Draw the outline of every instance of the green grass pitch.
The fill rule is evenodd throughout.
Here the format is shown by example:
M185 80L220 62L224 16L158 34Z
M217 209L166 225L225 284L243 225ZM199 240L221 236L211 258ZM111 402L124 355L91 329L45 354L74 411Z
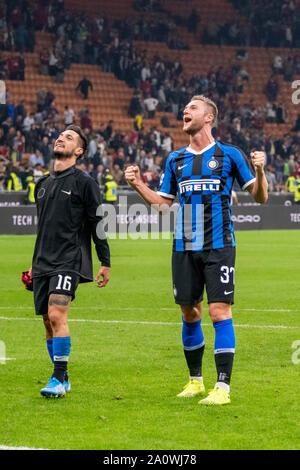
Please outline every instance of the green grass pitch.
M179 400L176 396L187 381L188 375L181 344L181 314L173 299L171 277L171 240L111 240L112 276L108 286L100 290L92 283L79 287L69 314L72 344L69 368L72 390L64 399L48 400L40 396L39 391L51 375L52 367L47 353L42 322L34 315L32 293L26 291L20 281L20 272L30 267L34 236L1 236L0 341L8 360L0 362L0 446L21 446L50 449L144 450L259 449L300 449L299 421L300 333L300 242L299 231L237 232L236 292L233 312L237 345L231 387L231 405L222 407L201 407L196 399ZM216 377L213 353L214 334L205 303L203 327L206 344L203 367L203 374L207 390L213 387ZM95 273L99 267L94 256Z

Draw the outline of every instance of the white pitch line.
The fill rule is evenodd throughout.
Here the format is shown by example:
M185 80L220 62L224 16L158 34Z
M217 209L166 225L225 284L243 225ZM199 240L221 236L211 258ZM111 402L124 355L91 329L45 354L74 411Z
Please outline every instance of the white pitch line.
M21 447L16 447L10 446L0 445L0 450L46 450L48 449L37 448Z
M157 325L167 326L171 325L179 326L183 323L175 322L160 322L142 321L108 320L86 319L70 319L67 321L72 322L92 323L105 324L126 324ZM248 328L260 328L283 329L295 329L300 328L296 326L274 325L262 325L240 324L236 324L235 327ZM13 317L4 317L0 316L0 320L17 321L41 321L41 318L35 318ZM212 324L209 323L203 323L204 326L208 326Z
M128 307L109 307L91 306L87 307L73 306L71 304L71 311L82 310L86 311L89 310L98 310L129 311L137 311L150 310L173 311L179 311L179 307L162 307L158 308L146 307L134 307L136 308ZM237 308L236 312L237 311L262 312L293 312L298 313L300 310L296 309L271 309L249 308ZM34 311L34 307L26 306L0 306L0 310L30 310Z
M246 311L253 311L258 312L256 311L269 312L299 312L299 310L285 309L264 309L246 308L242 308L244 309L239 309L237 310Z

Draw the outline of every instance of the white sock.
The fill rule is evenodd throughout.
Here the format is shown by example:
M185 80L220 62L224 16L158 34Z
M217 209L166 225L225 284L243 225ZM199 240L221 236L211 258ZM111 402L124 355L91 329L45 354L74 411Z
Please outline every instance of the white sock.
M215 384L215 388L218 387L222 388L226 391L229 392L230 390L230 386L227 384L223 382L218 382Z
M198 376L190 376L190 380L196 380L203 381L203 377L201 376L202 377Z

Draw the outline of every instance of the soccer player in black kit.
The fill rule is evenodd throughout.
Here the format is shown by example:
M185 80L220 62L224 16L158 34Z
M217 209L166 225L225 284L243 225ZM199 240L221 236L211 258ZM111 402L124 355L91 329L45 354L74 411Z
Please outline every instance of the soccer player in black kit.
M59 135L54 144L54 171L38 180L35 190L35 198L37 207L38 225L37 235L30 274L33 280L34 302L37 315L42 315L46 332L47 346L49 354L54 366L53 374L47 385L39 391L45 397L60 397L70 390L67 368L71 345L70 333L68 325L68 312L70 303L74 298L78 283L93 281L93 272L91 250L91 239L92 237L101 266L96 276L97 287L105 287L110 278L110 251L102 225L101 208L101 194L96 182L76 167L76 162L84 153L87 147L87 139L79 126L71 125Z

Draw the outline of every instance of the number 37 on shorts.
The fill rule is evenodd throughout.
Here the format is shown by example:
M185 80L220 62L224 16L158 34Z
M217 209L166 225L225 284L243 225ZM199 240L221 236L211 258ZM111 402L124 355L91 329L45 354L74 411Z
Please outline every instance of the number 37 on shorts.
M231 282L234 286L235 280L235 269L232 265L231 267L223 265L220 269L221 273L220 279L221 283L226 284L230 284Z

